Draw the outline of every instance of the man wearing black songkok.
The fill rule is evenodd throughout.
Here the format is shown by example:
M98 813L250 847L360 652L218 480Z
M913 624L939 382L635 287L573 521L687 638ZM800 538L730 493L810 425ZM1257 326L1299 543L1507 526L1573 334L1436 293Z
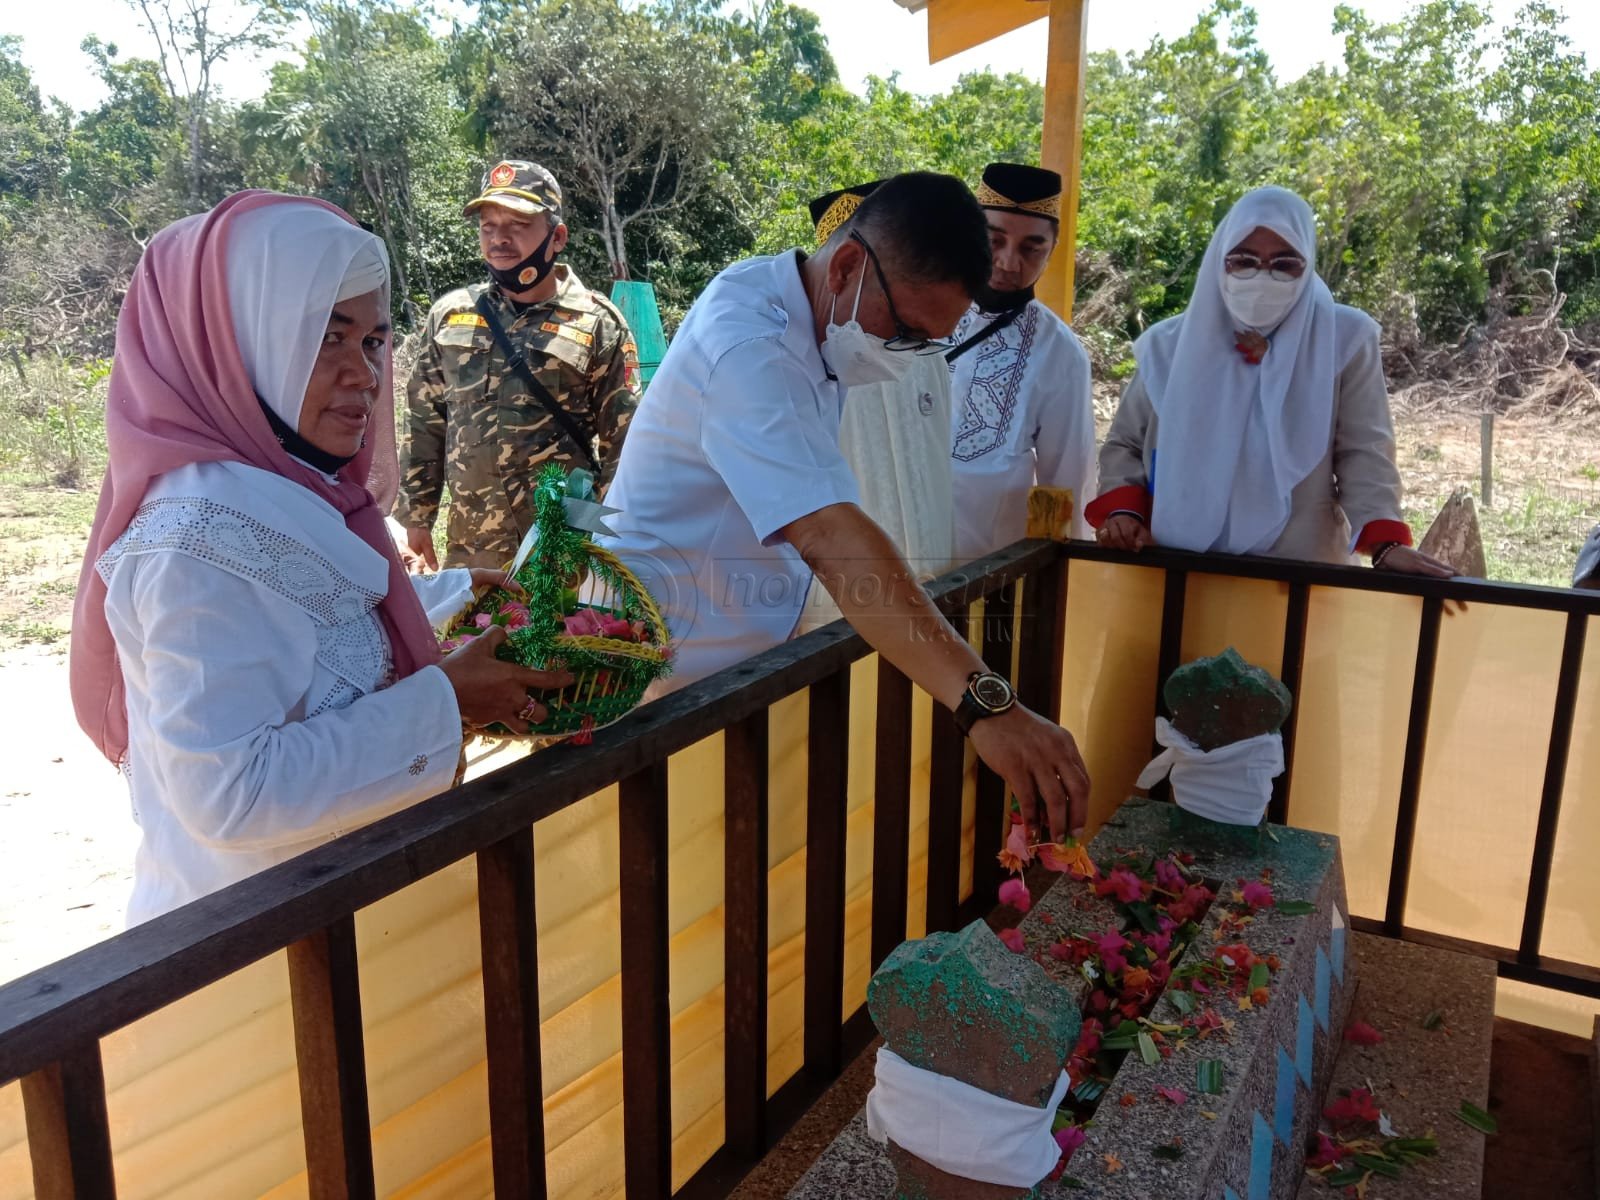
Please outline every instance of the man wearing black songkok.
M1018 164L996 163L986 167L976 195L988 221L993 262L989 293L977 300L956 329L952 354L953 463L957 561L966 562L999 549L1025 536L1028 491L1036 484L1074 491L1073 536L1089 537L1082 507L1095 495L1095 449L1088 357L1067 324L1033 297L1033 289L1057 246L1062 189L1057 172Z

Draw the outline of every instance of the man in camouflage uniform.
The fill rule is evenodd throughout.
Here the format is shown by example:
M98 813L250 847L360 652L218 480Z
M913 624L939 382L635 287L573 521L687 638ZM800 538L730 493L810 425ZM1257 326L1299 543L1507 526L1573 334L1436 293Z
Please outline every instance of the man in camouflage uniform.
M445 567L498 567L510 560L533 521L532 490L542 466L553 460L570 468L591 467L591 456L533 392L499 348L481 304L496 317L511 346L573 422L600 466L599 486L605 486L614 472L623 435L638 399L636 346L622 314L606 298L586 288L568 266L553 261L567 243L559 185L546 169L524 160L498 162L484 176L481 194L467 204L463 215L478 217L481 247L491 278L445 294L429 311L423 348L408 382L407 431L400 452L401 482L394 511L413 557L437 568L431 533L446 484L451 496Z

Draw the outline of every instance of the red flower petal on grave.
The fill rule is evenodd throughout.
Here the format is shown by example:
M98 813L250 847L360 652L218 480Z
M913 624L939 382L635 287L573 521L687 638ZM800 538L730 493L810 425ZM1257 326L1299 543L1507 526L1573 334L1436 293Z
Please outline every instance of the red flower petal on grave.
M1352 1153L1351 1150L1329 1137L1326 1133L1319 1131L1317 1135L1317 1150L1306 1158L1306 1168L1315 1168L1335 1165L1344 1157Z
M1344 1040L1359 1045L1369 1046L1381 1043L1384 1039L1382 1034L1366 1022L1355 1020L1349 1023L1344 1032Z
M1167 906L1167 913L1174 920L1181 923L1196 918L1201 910L1213 899L1213 893L1202 884L1189 884L1180 897Z
M999 931L998 936L1005 945L1014 952L1020 954L1025 953L1026 948L1024 938L1020 930L1013 928Z
M1128 964L1122 952L1129 948L1129 942L1118 932L1113 930L1102 933L1093 938L1106 971L1114 973L1124 971Z
M1163 958L1170 952L1172 939L1171 931L1151 934L1145 934L1140 939L1153 955L1159 958Z
M1267 885L1258 881L1252 881L1243 885L1242 894L1243 902L1253 911L1270 907L1274 904L1274 896L1271 888Z
M1073 1051L1074 1055L1089 1056L1098 1050L1102 1036L1103 1028L1102 1023L1094 1018L1088 1018L1083 1021L1078 1042Z
M1143 899L1148 884L1126 868L1119 867L1114 869L1103 883L1096 886L1097 895L1114 895L1119 902L1130 903Z
M1083 1144L1086 1139L1086 1132L1081 1126L1073 1125L1068 1125L1054 1132L1054 1138L1060 1149L1064 1158L1070 1157L1073 1152Z
M1167 1086L1159 1086L1154 1089L1157 1096L1167 1100L1176 1105L1183 1105L1187 1099L1186 1093L1179 1088Z
M1011 906L1024 915L1031 909L1031 897L1027 887L1020 879L1009 879L1002 883L998 890L998 898L1001 904Z
M1324 1109L1324 1116L1336 1124L1347 1124L1363 1122L1376 1124L1382 1115L1371 1092L1365 1088L1354 1088Z
M1122 1107L1131 1107L1137 1104L1137 1097L1132 1093L1124 1093L1120 1098L1119 1102Z

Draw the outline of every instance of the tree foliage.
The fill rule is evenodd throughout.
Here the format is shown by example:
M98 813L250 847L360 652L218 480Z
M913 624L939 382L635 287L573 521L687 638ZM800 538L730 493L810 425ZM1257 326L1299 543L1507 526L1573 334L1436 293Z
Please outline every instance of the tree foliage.
M553 169L565 188L573 263L595 287L616 276L652 279L671 313L681 312L716 271L741 255L811 242L806 200L827 190L916 167L953 172L972 182L991 159L1037 161L1043 110L1042 88L1022 76L970 73L941 95L915 95L894 78L870 80L861 95L843 87L815 14L788 0L478 0L468 22L449 24L407 0L257 0L255 21L217 30L204 0L137 0L156 34L130 56L91 37L85 62L106 84L107 100L80 114L40 96L10 39L0 42L0 344L89 355L106 352L119 291L145 239L162 224L244 185L314 192L337 202L384 235L395 263L397 316L410 324L432 296L480 274L474 236L459 212L485 165L499 157L529 157ZM1255 12L1241 0L1214 0L1186 34L1127 54L1097 53L1088 61L1079 246L1089 256L1079 292L1114 363L1130 336L1184 306L1215 221L1250 186L1278 182L1307 196L1321 221L1320 268L1337 295L1378 315L1397 346L1456 342L1481 323L1564 297L1566 321L1600 320L1600 73L1560 34L1560 12L1534 0L1501 29L1472 0L1423 0L1396 22L1378 23L1350 5L1335 11L1342 59L1289 82L1278 78L1256 38ZM294 30L301 40L260 97L237 103L216 93L209 71L225 56Z

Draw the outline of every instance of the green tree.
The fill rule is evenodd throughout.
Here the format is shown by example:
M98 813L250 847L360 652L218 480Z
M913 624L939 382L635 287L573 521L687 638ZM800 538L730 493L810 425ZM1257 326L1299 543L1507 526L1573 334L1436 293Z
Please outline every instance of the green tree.
M284 11L276 2L241 6L234 21L223 23L212 11L212 0L126 0L155 43L157 71L182 126L186 150L181 163L189 208L198 208L208 199L206 171L209 128L217 93L213 74L219 65L236 54L275 46Z
M431 298L475 270L476 255L459 212L473 178L472 160L460 133L456 94L448 79L449 49L435 38L419 10L319 2L298 8L314 29L299 63L275 66L268 92L260 101L246 105L241 119L247 148L259 155L255 168L276 167L280 182L325 196L376 227L388 243L395 271L397 308L413 323Z
M66 137L70 124L70 114L58 105L46 106L20 56L20 39L0 35L0 234L5 232L8 212L55 194L66 165Z
M626 9L616 0L545 0L509 16L492 31L496 68L476 105L481 126L501 153L540 160L562 180L570 207L594 220L576 232L597 231L603 261L614 279L630 278L630 244L638 248L647 236L668 244L683 233L674 223L706 195L732 186L729 168L749 125L750 101L737 72L729 70L727 44L693 22L674 19L673 9Z

